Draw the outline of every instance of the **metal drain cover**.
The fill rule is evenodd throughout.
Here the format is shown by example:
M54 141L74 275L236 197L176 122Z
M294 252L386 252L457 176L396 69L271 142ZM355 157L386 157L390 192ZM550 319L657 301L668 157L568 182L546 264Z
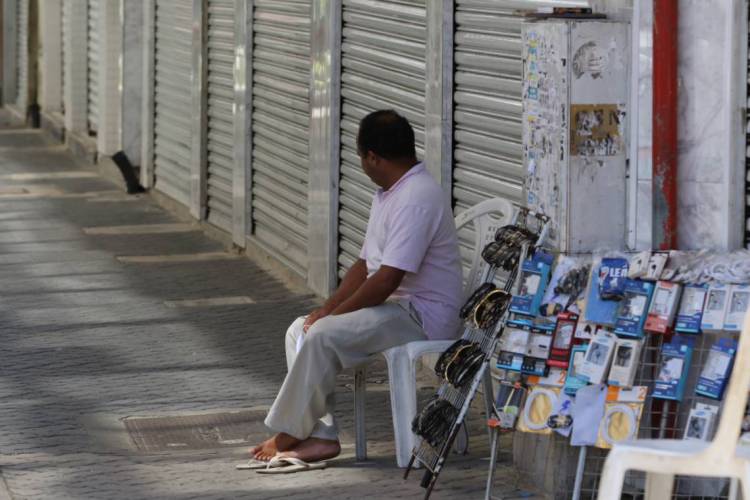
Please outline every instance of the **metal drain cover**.
M158 417L129 417L124 419L126 430L139 451L148 452L213 449L255 445L268 436L268 431L263 423L267 410L249 410L245 411Z

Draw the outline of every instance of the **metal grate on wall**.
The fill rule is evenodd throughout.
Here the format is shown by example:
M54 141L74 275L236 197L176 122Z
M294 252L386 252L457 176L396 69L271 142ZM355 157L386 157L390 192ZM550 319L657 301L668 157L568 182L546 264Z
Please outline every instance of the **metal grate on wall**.
M358 257L364 239L371 201L375 186L362 170L356 147L356 136L360 120L368 113L382 108L392 108L407 118L414 129L418 156L423 157L425 112L426 0L397 1L343 0L341 99L341 154L339 204L339 250L338 265L340 278L348 270Z
M155 0L154 78L154 166L155 188L184 205L189 205L190 197L190 170L192 154L192 123L195 118L191 112L193 108L192 99L192 25L193 19L192 0Z
M232 228L233 203L234 127L234 85L233 68L236 37L235 32L235 23L234 0L209 0L207 16L207 127L207 218L210 223L228 231Z
M310 30L311 0L256 0L254 4L253 27L252 182L252 220L254 240L272 255L301 275L307 275L307 261L308 218L309 134Z
M94 133L98 132L99 101L99 90L100 68L101 60L100 53L102 41L100 35L101 0L88 0L87 5L87 46L88 76L87 81L88 101L87 112L88 116L89 132Z

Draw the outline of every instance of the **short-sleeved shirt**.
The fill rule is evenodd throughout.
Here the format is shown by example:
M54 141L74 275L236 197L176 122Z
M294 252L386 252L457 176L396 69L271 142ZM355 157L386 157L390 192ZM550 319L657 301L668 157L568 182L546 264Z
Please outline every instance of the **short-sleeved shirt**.
M459 323L458 313L462 302L462 273L457 235L451 208L440 186L426 169L423 163L418 163L409 170L388 190L379 189L373 197L365 240L359 257L367 262L368 278L383 265L401 269L406 273L399 287L390 297L400 299L408 299L421 316L425 332L431 340L457 338Z

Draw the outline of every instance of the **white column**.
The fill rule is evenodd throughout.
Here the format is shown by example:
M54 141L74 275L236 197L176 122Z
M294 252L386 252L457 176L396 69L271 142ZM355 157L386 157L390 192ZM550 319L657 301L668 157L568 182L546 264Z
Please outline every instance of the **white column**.
M120 4L123 27L122 34L122 62L120 74L121 100L121 148L133 164L139 164L142 144L142 101L144 97L143 65L144 37L144 25L143 21L145 2L120 0ZM153 78L153 73L149 76Z
M72 131L86 133L88 127L87 116L87 3L79 0L64 0L63 7L70 24L70 29L66 30L63 42L65 46L65 82L63 99L65 107L65 129Z
M43 112L50 113L58 113L62 111L62 52L61 48L62 36L62 4L61 0L40 0L39 6L40 70L39 103Z
M97 140L97 149L99 153L110 156L121 149L121 123L122 95L120 87L120 79L122 59L122 25L120 4L121 0L101 0L99 28L100 53L98 90L99 100L99 110Z

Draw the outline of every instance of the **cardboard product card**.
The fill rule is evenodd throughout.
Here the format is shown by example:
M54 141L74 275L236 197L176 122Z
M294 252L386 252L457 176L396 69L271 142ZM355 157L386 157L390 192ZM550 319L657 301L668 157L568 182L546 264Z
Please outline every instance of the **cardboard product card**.
M526 325L508 321L498 344L498 348L502 351L525 355L527 352L531 333L530 328Z
M637 437L645 400L648 390L647 386L639 386L628 389L613 387L609 388L605 405L605 412L600 424L596 447L607 449L618 443L629 441Z
M616 343L613 359L608 378L608 385L628 388L632 387L636 374L639 363L641 350L643 343L641 340L629 339L618 339Z
M724 330L731 331L740 331L747 311L750 304L750 285L732 285L731 287L726 315L724 323Z
M530 357L545 360L549 358L552 339L550 335L543 333L531 333L528 344L526 355Z
M675 332L680 333L698 334L701 330L701 325L708 288L706 285L685 285L675 323Z
M729 298L731 287L724 284L716 283L709 286L702 318L701 327L701 331L706 332L718 332L723 330L726 314L729 304Z
M501 351L498 353L496 367L500 369L512 371L517 372L521 372L523 365L524 359L524 355L510 352Z
M649 332L664 334L671 330L677 310L682 289L681 285L666 281L658 281L655 287L644 329Z
M590 270L590 260L585 258L566 256L560 256L552 272L550 279L542 301L542 316L554 316L566 310L577 314L581 313L580 303L584 296ZM571 290L577 291L578 295L571 297Z
M510 430L514 428L519 414L523 406L523 402L526 394L526 389L520 383L516 383L501 381L498 388L495 404L498 419L497 426L503 429Z
M626 279L624 290L624 298L620 301L615 324L615 333L618 335L639 338L643 336L643 329L645 322L654 287L653 283L636 280Z
M579 376L580 369L584 362L588 345L589 344L581 344L573 347L572 349L564 387L564 393L571 395L575 395L578 389L587 385L587 381Z
M587 322L600 325L613 326L615 323L619 302L610 300L604 300L599 293L599 285L601 272L600 267L596 267L591 274L590 281L587 292L584 319Z
M586 342L590 341L593 337L597 329L596 325L587 321L584 321L579 318L579 320L576 326L574 337L576 341Z
M523 263L521 271L519 292L511 298L510 311L517 314L534 317L538 316L540 307L549 279L550 271L553 258L552 256L543 252L537 252L533 257Z
M525 356L523 359L522 364L521 373L526 375L545 376L548 374L549 367L548 367L546 358L536 358Z
M557 404L557 400L559 396L560 388L537 385L530 388L520 417L518 421L517 430L524 432L543 434L549 434L553 431L548 427L548 422L553 410Z
M625 281L627 278L629 266L628 260L624 258L603 258L599 270L599 287L600 297L605 300L617 300L621 299L625 290Z
M704 366L698 379L695 392L699 395L713 399L722 400L724 390L730 377L737 348L737 341L727 338L723 338L717 340L711 348Z
M688 440L693 440L710 441L716 419L718 415L719 407L717 406L697 403L695 407L691 409L685 428L683 439Z
M643 251L632 256L629 261L628 279L636 279L644 277L648 272L648 266L651 255L651 251Z
M669 259L669 252L653 252L649 259L647 273L642 279L654 281L659 280L663 272Z
M657 378L654 384L653 398L681 401L683 396L695 342L695 337L687 336L675 335L670 343L663 344L661 351L661 360Z
M589 345L586 354L584 362L578 373L581 378L594 385L602 383L606 378L614 352L617 339L616 335L605 330L599 330Z
M568 312L558 315L557 323L552 337L552 341L549 364L552 366L558 366L567 369L570 357L570 353L574 342L574 336L578 315Z

